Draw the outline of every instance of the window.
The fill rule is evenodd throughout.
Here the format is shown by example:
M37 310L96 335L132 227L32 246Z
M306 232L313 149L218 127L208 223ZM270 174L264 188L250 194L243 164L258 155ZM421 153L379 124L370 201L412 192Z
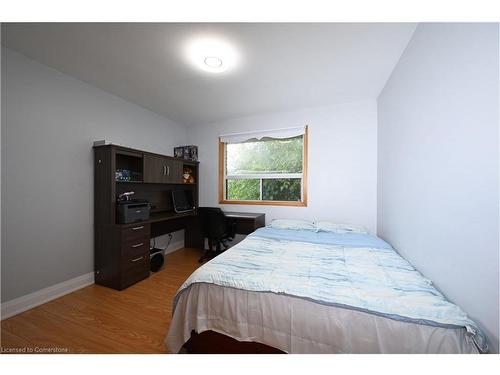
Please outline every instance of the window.
M219 146L219 203L306 206L307 204L307 126L302 128L284 129L272 131L221 136Z

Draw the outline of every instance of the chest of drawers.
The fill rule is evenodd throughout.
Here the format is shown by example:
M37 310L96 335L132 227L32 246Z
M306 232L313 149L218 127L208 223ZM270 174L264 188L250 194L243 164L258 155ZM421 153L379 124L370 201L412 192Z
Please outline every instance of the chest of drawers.
M138 223L126 225L115 225L108 228L108 234L102 239L108 244L103 244L108 251L100 259L96 259L96 280L99 284L108 286L118 290L121 290L149 276L150 269L149 260L150 224L143 224ZM110 231L112 235L110 239L109 235Z

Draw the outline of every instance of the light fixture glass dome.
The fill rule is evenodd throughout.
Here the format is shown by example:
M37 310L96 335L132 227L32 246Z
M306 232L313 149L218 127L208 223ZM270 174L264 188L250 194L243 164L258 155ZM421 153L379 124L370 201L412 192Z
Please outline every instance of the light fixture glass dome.
M185 49L185 56L192 66L207 72L216 73L220 73L228 71L235 68L239 61L239 56L235 48L229 43L221 38L209 37L200 37L189 40Z
M223 63L221 59L217 57L206 57L204 61L207 66L214 69L219 68L223 65Z

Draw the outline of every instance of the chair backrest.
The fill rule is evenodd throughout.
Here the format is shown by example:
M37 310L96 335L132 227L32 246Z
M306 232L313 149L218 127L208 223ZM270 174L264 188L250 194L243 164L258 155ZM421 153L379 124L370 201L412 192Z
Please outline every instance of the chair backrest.
M227 224L225 216L223 212L220 208L216 207L198 207L198 213L200 217L201 229L204 237L217 240L221 239L227 232Z

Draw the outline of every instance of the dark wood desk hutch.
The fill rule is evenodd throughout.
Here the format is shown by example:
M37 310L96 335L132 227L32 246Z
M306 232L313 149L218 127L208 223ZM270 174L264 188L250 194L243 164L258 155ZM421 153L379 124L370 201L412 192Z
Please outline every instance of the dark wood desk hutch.
M121 290L149 276L150 271L150 238L182 229L186 229L185 246L203 248L203 239L198 229L192 227L195 220L190 220L195 213L175 214L173 208L171 194L172 190L180 189L192 191L195 206L198 207L198 187L199 163L172 157L114 145L94 146L94 219L95 241L94 259L95 267L95 283ZM117 224L116 209L118 195L130 191L135 191L133 198L147 200L152 206L149 220L128 224ZM190 167L195 183L183 183L183 169ZM127 177L119 177L117 171L127 170Z

